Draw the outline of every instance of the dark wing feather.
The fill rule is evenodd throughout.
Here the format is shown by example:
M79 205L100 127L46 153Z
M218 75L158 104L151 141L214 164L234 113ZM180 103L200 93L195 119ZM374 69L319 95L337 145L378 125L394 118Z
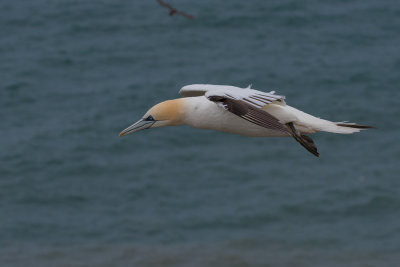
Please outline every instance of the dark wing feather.
M291 133L288 128L288 127L279 122L279 120L275 117L263 110L255 107L243 101L229 98L222 96L210 96L207 98L211 101L221 104L225 109L242 118L250 122L265 128L274 130L286 133L291 136Z
M299 143L306 149L311 153L316 156L319 157L318 149L317 148L313 140L309 137L305 135L300 134L294 126L292 122L287 123L287 124L292 133L292 135L297 142Z

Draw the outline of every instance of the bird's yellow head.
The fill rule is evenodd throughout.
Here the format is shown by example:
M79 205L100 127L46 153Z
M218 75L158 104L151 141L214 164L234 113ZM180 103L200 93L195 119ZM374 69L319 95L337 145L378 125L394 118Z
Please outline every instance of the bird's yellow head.
M176 99L172 100L168 100L160 103L154 106L146 112L144 116L138 121L132 125L122 131L119 135L121 137L141 130L160 127L180 125L183 124L182 118L183 114L183 99Z

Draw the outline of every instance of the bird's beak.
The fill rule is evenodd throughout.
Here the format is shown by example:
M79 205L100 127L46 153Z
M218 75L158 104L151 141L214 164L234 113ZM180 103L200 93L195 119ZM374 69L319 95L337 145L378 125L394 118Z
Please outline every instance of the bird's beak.
M120 137L142 130L150 128L155 122L156 121L147 121L143 119L142 119L120 132L119 137Z

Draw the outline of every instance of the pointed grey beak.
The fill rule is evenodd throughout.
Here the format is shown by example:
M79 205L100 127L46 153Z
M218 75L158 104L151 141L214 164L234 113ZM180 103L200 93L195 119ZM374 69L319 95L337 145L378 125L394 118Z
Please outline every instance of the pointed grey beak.
M142 119L120 132L119 137L121 137L138 131L150 128L155 122L156 121L147 121L144 119Z

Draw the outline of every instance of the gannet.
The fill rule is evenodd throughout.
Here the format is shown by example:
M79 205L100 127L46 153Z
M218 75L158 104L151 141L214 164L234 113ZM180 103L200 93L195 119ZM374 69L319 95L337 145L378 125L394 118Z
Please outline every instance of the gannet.
M250 86L246 88L225 85L193 84L182 87L179 93L183 98L168 100L157 104L148 110L141 119L121 132L119 136L123 136L146 129L168 126L188 125L199 129L209 129L253 137L292 137L311 153L318 157L319 155L317 148L312 139L306 135L322 131L343 134L349 134L373 127L346 122L334 122L318 118L285 104L285 96L275 94L275 91L264 92L253 89Z

